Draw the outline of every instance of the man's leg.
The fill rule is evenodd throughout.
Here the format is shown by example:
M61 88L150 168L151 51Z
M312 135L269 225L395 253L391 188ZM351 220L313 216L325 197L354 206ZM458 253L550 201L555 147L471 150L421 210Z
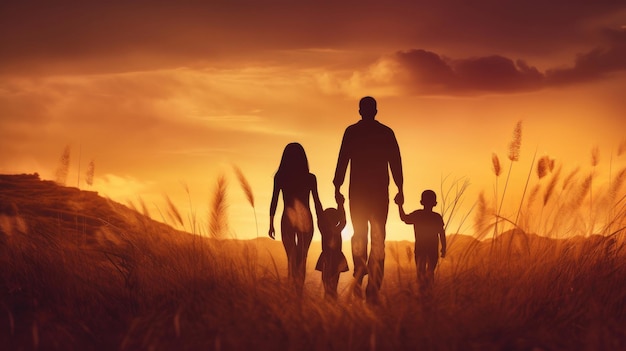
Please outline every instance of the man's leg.
M368 285L366 290L367 300L374 303L378 302L378 293L382 284L384 272L385 246L386 230L386 223L388 212L388 201L379 201L371 205L375 205L371 212L370 218L371 228L371 249L368 264L368 270L369 276Z
M360 289L363 278L367 272L367 264L368 230L368 223L367 212L365 211L366 205L364 202L356 200L350 199L350 213L354 232L351 241L354 266L354 277L356 281L355 292L357 288L359 293L361 293Z

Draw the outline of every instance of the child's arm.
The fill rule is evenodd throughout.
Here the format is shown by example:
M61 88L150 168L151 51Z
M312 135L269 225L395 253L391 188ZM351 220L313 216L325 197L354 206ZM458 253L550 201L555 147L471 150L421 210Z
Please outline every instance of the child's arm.
M338 194L340 196L336 197L337 203L337 208L339 212L340 216L340 221L338 226L341 230L345 227L346 223L346 218L344 206L345 198L342 194Z
M398 205L399 211L399 215L401 220L406 223L407 221L407 217L408 217L403 208L403 205Z
M397 196L394 200L395 200L396 204L398 204L399 214L400 218L403 222L407 223L408 217L403 208L403 203L402 205L403 199L399 199Z
M445 258L447 247L445 229L443 225L443 221L442 220L442 225L440 231L439 236L441 244L441 258Z

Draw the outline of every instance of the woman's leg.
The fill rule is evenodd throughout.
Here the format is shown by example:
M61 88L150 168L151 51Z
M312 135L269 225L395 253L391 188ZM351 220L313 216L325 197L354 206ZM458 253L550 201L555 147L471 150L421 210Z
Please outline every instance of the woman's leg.
M295 254L295 272L294 270L296 285L297 290L298 288L298 293L301 293L304 284L306 272L306 263L308 252L312 239L313 235L312 231L304 233L296 233Z
M281 234L282 242L286 252L288 264L288 276L289 280L293 280L295 278L296 266L296 234L295 230L286 216L283 216L281 223Z

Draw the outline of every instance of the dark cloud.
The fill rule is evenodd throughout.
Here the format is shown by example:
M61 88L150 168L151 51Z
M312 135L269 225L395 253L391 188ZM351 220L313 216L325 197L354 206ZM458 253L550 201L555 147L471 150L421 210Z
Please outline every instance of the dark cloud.
M509 58L497 55L459 59L450 59L422 49L399 52L394 55L392 59L399 64L399 76L406 72L406 77L395 77L405 83L411 92L423 94L466 94L491 92L500 93L538 90L542 88L559 85L574 84L599 79L614 72L626 70L626 30L616 31L607 31L607 46L595 49L583 54L578 55L572 67L550 69L543 73L521 60L514 61Z
M599 79L613 72L626 70L626 29L618 30L607 30L606 35L608 42L608 46L597 48L584 54L579 55L576 59L573 67L551 69L546 72L546 76L547 84L552 85L570 84L575 83Z
M3 1L0 6L0 72L25 73L70 72L88 73L133 71L184 66L204 66L227 62L277 59L276 51L315 48L344 49L382 53L399 48L421 47L439 51L453 52L459 57L464 50L469 56L487 52L509 56L546 55L575 45L592 47L599 27L605 26L607 16L626 10L624 0L575 1L557 0L553 1L531 0L520 2L485 0L468 2L463 0L382 2L370 0L333 2L329 1L308 2L283 0L268 2L253 0L209 1L74 1Z

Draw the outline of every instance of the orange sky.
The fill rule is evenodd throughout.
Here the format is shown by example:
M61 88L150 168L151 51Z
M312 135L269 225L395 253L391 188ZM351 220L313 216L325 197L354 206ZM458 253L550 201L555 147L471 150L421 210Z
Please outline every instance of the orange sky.
M64 145L72 146L72 161L68 185L77 184L79 152L83 172L91 158L96 164L94 189L121 202L144 200L156 220L165 205L162 194L169 194L185 215L192 207L203 225L218 174L229 177L230 229L238 238L256 237L254 216L233 174L232 164L242 169L253 188L260 235L266 235L272 180L285 144L298 140L308 153L311 170L318 177L320 196L325 207L333 205L332 177L343 130L358 119L358 98L370 94L379 100L379 120L394 129L401 149L405 171L406 210L419 208L419 192L430 187L440 193L441 177L468 179L471 184L459 217L470 208L480 190L492 197L494 182L490 155L497 152L505 167L508 147L516 121L523 120L521 159L514 165L507 216L515 211L536 149L538 156L549 155L567 170L589 167L592 147L600 147L599 179L608 179L609 163L613 171L626 166L626 156L617 156L618 147L626 137L626 4L622 1L526 1L515 5L499 1L454 1L375 2L371 1L315 2L276 1L264 6L255 0L212 2L120 1L96 2L81 1L10 3L0 4L0 173L38 172L46 179L53 179ZM389 238L411 239L411 228L400 223L394 207L390 208ZM472 232L470 219L460 231ZM183 183L190 189L190 202Z

